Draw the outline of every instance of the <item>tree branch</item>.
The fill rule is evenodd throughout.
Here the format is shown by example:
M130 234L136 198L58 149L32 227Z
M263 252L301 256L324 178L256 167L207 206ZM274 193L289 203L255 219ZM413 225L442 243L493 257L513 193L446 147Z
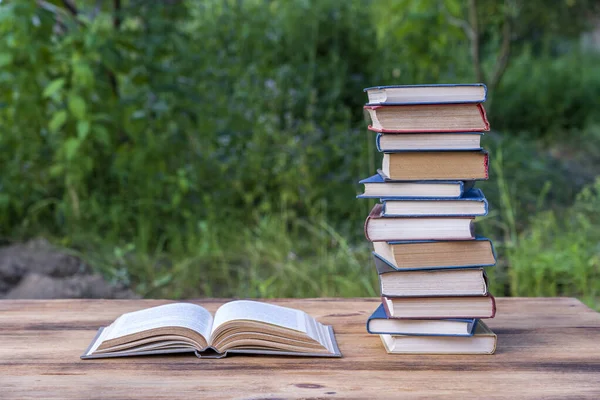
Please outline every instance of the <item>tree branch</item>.
M440 5L448 23L461 29L462 29L465 35L469 41L471 57L476 77L479 82L485 82L485 77L480 58L480 41L478 25L477 9L475 0L470 0L468 8L469 16L469 20L460 19L450 14L442 1L438 4Z
M120 28L121 22L121 0L115 0L113 1L114 7L114 14L113 23L114 27L118 30Z
M78 11L74 3L70 0L62 0L62 2L66 9L68 9L70 13L74 16L76 16L78 15Z
M494 70L490 79L489 85L491 89L495 88L500 81L507 67L510 56L512 36L512 17L506 1L505 5L503 26L502 33L502 43L495 63Z
M473 36L471 40L471 55L473 66L475 70L476 78L478 82L485 82L486 80L484 72L482 67L480 55L480 36L478 24L478 20L476 0L469 0L468 10L469 14L469 24L473 32Z

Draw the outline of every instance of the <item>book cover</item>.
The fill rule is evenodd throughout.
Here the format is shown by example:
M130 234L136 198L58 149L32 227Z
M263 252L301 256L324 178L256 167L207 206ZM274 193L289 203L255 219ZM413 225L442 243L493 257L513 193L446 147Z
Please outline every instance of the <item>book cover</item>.
M383 320L387 321L391 320L387 315L383 304L380 304L368 319L366 323L366 329L368 333L373 334L411 335L426 336L472 336L476 327L478 320L473 318L469 319L446 319L443 321L462 323L466 325L465 331L468 332L465 334L458 334L424 333L426 332L419 333L415 333L414 330L410 332L406 331L385 330L373 330L371 327L371 322L375 320ZM408 322L412 320L404 320ZM398 318L396 321L400 321Z
M428 294L406 295L396 295L385 292L384 291L381 281L382 276L392 273L401 273L399 274L410 272L408 271L399 271L395 270L377 274L379 279L380 284L380 288L381 296L389 299L398 298L419 298L426 297L430 298L437 297L455 297L478 296L486 296L491 293L489 293L489 284L488 277L485 271L480 267L476 268L465 268L455 269L455 271L460 270L481 270L481 275L483 279L483 290L479 293L457 294L444 293L440 294ZM434 273L440 270L419 270L419 272L428 273ZM446 270L447 273L451 271Z
M490 126L485 109L481 103L477 103L476 106L481 117L481 121L482 125L480 127L469 129L392 129L379 129L375 128L371 125L368 126L368 129L375 132L384 133L441 133L445 132L449 133L470 132L479 132L483 131L486 132L490 130ZM376 110L385 107L387 108L392 107L409 107L413 105L402 104L404 105L365 105L363 109L370 110ZM439 104L425 104L421 107L439 106ZM447 107L452 107L452 104L448 104Z
M380 152L394 153L405 152L436 151L480 151L484 149L481 146L472 148L455 148L451 149L443 148L434 148L406 149L389 149L383 150L381 147L381 137L385 134L378 131L376 138L376 147L379 153ZM479 135L483 136L485 132L466 131L468 132L422 132L419 134L460 134Z
M490 299L492 308L490 315L467 315L453 316L453 318L464 319L462 318L468 319L472 318L481 319L494 318L496 313L496 306L495 297L489 293L485 296L462 296L465 297L486 297ZM396 319L394 318L403 319L446 319L449 317L446 315L439 315L423 317L422 316L416 317L411 317L403 318L391 316L390 310L389 310L387 305L387 301L391 301L392 298L382 296L381 299L387 316L391 319ZM417 299L415 298L409 298L412 299Z
M438 198L455 199L461 198L465 192L465 187L472 188L474 181L467 182L459 181L394 181L389 179L385 179L383 175L378 172L377 174L361 180L357 183L362 184L377 184L396 183L419 184L433 185L440 184L450 184L459 186L459 192L458 196L442 197L430 197L426 199ZM386 199L391 200L407 200L421 198L425 197L392 196L387 196ZM355 197L358 198L383 198L378 195L370 195L360 194Z
M475 229L474 224L474 218L462 217L442 217L438 218L426 217L424 219L443 219L446 221L451 221L468 220L468 235L461 236L456 234L451 237L445 235L424 237L412 238L412 240L470 240L475 237L474 233ZM366 219L364 225L364 229L365 237L370 241L389 241L401 239L405 239L406 238L395 235L395 237L378 238L372 239L369 233L369 228L371 221L381 219L392 220L396 218L407 220L417 220L419 219L407 218L397 218L399 217L385 218L382 215L382 204L378 202L372 209ZM423 236L429 236L424 234L423 234Z
M488 214L488 202L481 190L474 188L463 194L462 197L453 199L443 198L415 198L405 199L383 198L381 199L382 207L382 217L410 217L414 218L423 217L469 217L484 216ZM437 201L441 202L450 201L470 201L483 203L484 208L482 213L468 214L462 214L442 213L438 214L434 213L412 214L394 214L387 211L388 202L395 202L397 201Z
M496 265L496 254L495 249L491 240L484 237L478 236L472 240L481 241L486 241L490 243L494 260L494 262L488 264L460 265L459 266L453 265L443 265L421 268L397 268L383 256L374 251L372 253L376 269L379 274L396 271L397 272L423 270L450 269L472 268L487 267L491 267ZM421 240L417 241L391 241L386 243L391 245L398 244L428 243L438 242L431 240Z
M443 180L435 181L426 180L416 181L412 181L396 180L389 178L380 167L376 172L384 183L401 182L424 183L430 184L441 183L446 183L461 182L463 187L463 193L468 191L475 187L476 180L452 181L441 181ZM374 180L379 178L370 177L369 179L373 178Z
M432 88L439 87L443 88L464 87L481 87L483 90L483 96L478 99L470 101L441 101L438 99L430 101L393 102L377 103L368 103L367 105L415 105L438 104L476 103L481 103L487 101L487 86L482 83L477 83L473 84L433 84L411 85L398 85L376 86L362 89L365 93L369 91L391 89L398 88L402 89L407 88Z
M382 167L376 171L386 180L401 181L472 181L487 180L489 176L489 153L484 150L479 151L438 151L416 152L383 153Z

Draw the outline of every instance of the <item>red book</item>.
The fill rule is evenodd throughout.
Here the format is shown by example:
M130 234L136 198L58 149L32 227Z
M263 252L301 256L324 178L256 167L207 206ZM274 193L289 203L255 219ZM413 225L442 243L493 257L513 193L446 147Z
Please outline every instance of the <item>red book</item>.
M368 128L373 131L385 133L418 133L447 132L482 132L490 129L485 110L481 103L463 103L461 104L437 104L382 106L364 106L371 118L372 123Z
M382 302L388 318L409 319L424 319L489 318L494 318L496 311L496 305L494 297L490 294L483 296L463 296L441 297L382 297Z

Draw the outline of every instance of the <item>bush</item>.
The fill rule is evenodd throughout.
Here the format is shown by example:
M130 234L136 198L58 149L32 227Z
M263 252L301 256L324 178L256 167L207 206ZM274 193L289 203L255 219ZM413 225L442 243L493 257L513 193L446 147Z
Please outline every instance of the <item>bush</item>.
M597 67L600 62L600 54L582 53L575 51L558 58L541 57L535 58L528 52L514 59L501 84L493 95L493 107L490 111L491 124L495 129L539 137L570 140L572 135L592 123L600 121L600 96L600 71Z
M576 203L563 214L552 211L546 211L535 216L529 229L518 237L517 241L505 252L510 267L509 271L511 294L515 296L543 296L576 295L592 306L596 305L600 294L600 235L598 211L600 204L600 179L586 188L578 195Z

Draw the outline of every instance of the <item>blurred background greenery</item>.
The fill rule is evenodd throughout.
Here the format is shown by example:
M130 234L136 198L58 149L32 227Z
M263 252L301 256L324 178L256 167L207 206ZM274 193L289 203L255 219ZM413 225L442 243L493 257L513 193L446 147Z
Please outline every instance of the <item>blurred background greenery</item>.
M579 0L532 1L458 0L216 0L4 1L0 2L0 235L6 243L43 235L78 254L113 281L128 284L143 296L180 298L194 296L377 296L376 276L361 226L373 203L354 198L362 189L357 180L372 175L381 161L363 115L364 87L389 84L485 82L490 90L486 105L493 130L483 138L491 156L491 180L480 184L491 204L490 215L477 221L477 230L495 241L500 263L490 270L493 293L500 296L576 296L596 308L600 294L600 140L600 24L596 2Z

